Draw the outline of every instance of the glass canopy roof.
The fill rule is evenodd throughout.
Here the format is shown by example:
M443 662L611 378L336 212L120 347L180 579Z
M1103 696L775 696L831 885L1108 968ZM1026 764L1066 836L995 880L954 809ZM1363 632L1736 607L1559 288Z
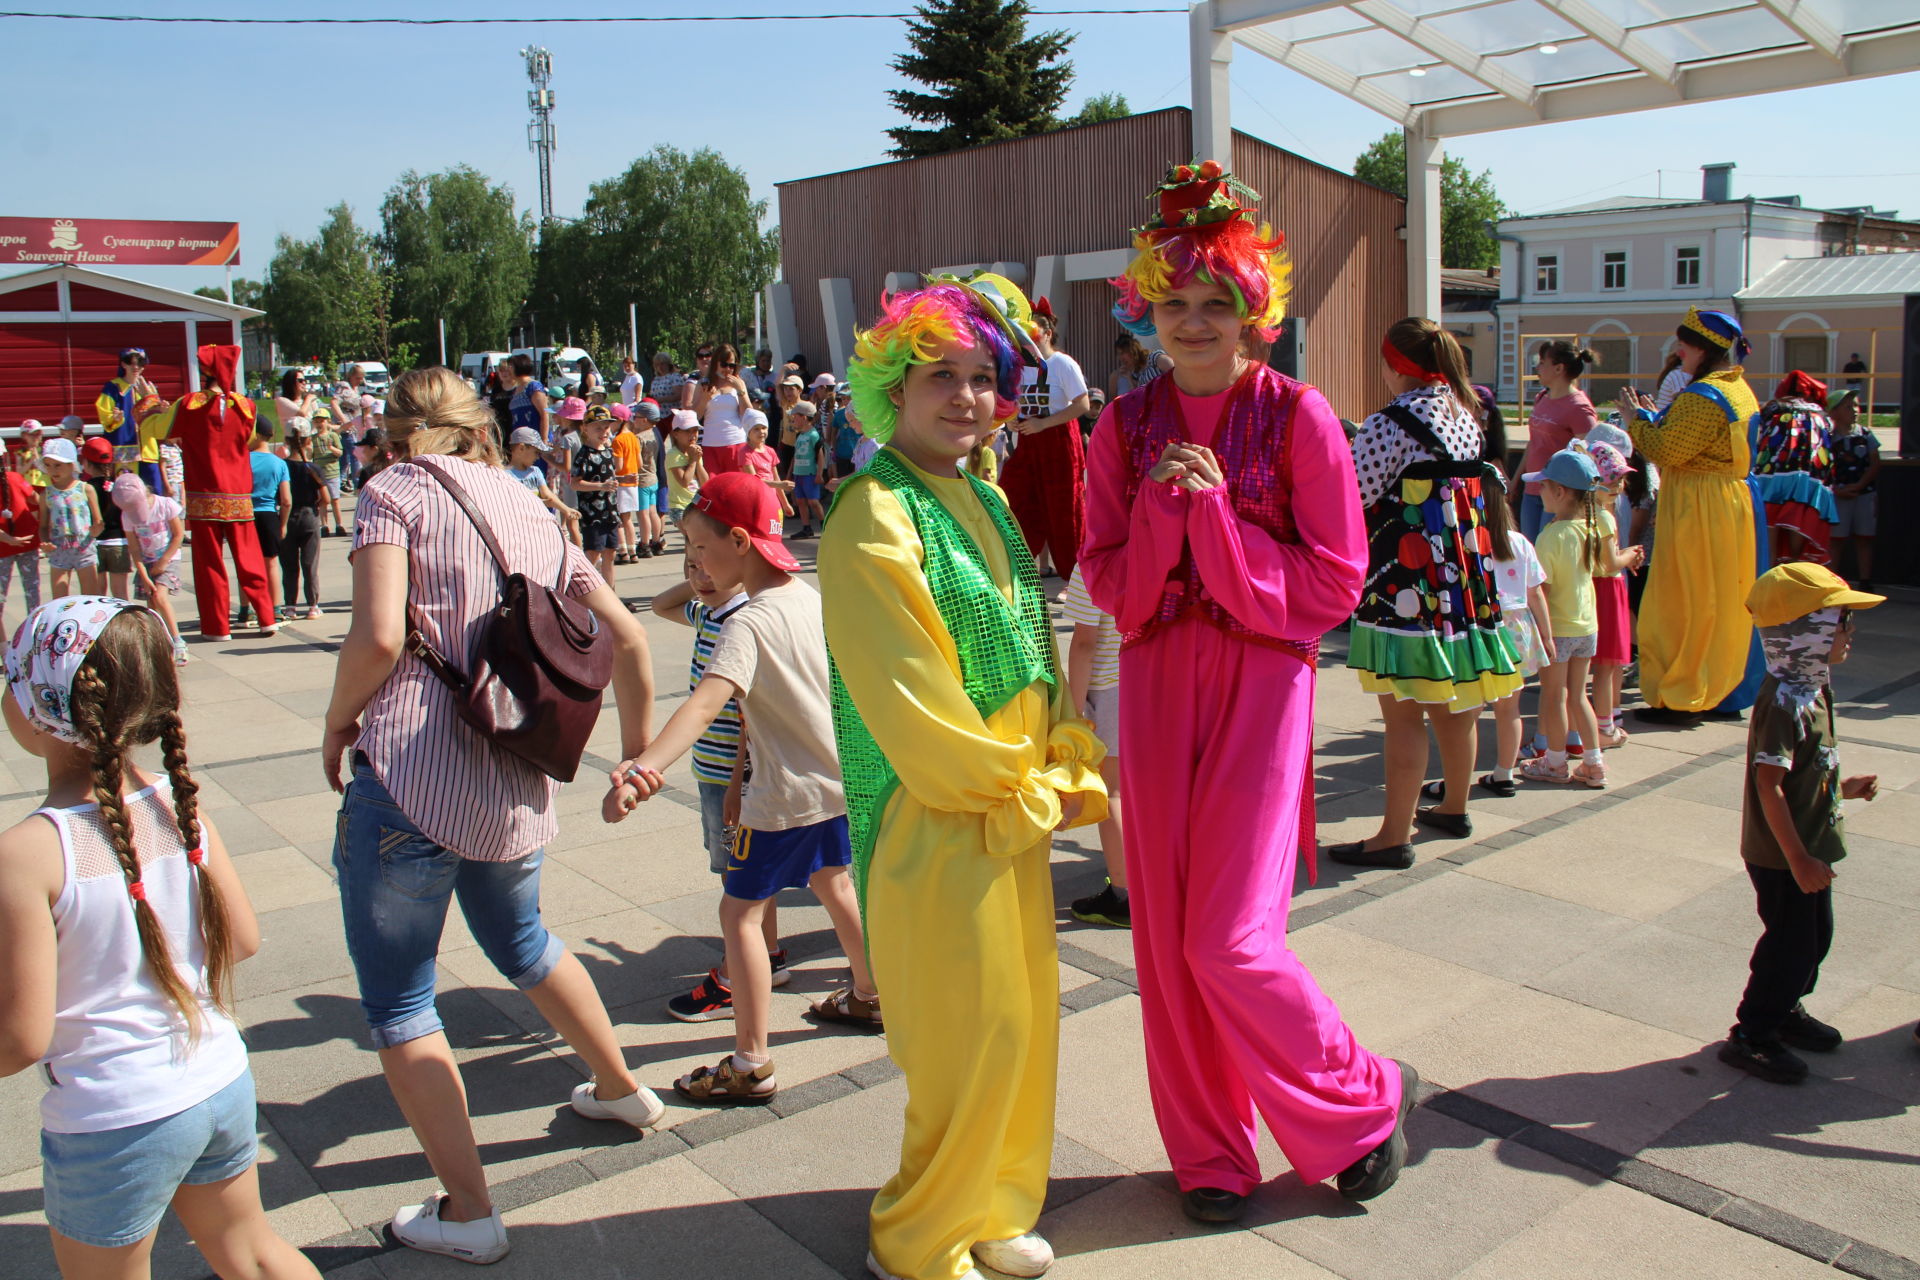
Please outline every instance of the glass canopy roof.
M1430 136L1445 137L1758 93L1920 69L1920 0L1345 0L1208 0L1212 29L1229 33L1239 43Z

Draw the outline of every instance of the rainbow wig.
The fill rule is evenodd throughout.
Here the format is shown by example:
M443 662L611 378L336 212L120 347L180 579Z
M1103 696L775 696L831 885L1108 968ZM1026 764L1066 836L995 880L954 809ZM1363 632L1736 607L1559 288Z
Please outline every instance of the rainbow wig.
M932 278L924 288L882 296L882 317L870 328L858 333L848 376L852 404L865 433L884 445L897 427L897 408L890 397L903 383L910 365L933 362L939 348L956 345L968 351L983 343L992 355L997 373L995 421L1015 417L1023 358L1020 349L1030 345L1031 314L1024 296L1012 283L987 272L962 280L952 277Z
M1196 279L1225 286L1234 297L1240 317L1271 342L1281 328L1290 291L1291 261L1284 248L1285 236L1257 219L1250 202L1259 197L1222 170L1216 161L1196 166L1177 166L1150 198L1159 200L1160 220L1134 232L1135 256L1123 274L1109 281L1121 294L1112 312L1126 330L1144 338L1154 333L1150 307Z

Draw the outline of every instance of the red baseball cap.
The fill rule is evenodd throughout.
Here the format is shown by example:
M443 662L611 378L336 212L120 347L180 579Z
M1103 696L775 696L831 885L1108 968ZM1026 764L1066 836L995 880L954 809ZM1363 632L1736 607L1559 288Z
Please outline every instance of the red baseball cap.
M730 529L739 528L748 532L753 546L770 565L784 571L797 571L802 566L783 542L783 524L778 501L772 488L757 476L739 472L731 472L712 477L700 488L694 507Z
M86 438L82 448L82 459L87 462L104 465L113 462L114 450L110 441L100 436Z

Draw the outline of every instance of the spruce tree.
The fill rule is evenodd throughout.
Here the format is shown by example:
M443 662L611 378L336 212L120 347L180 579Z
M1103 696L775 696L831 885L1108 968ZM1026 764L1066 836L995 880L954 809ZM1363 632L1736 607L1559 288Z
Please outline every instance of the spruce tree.
M895 158L910 158L937 154L985 142L1033 135L1059 126L1055 115L1074 76L1070 66L1061 61L1074 37L1058 29L1030 36L1027 31L1028 5L1021 0L925 0L907 25L910 50L894 59L893 68L932 91L892 90L888 95L902 113L928 127L891 127Z

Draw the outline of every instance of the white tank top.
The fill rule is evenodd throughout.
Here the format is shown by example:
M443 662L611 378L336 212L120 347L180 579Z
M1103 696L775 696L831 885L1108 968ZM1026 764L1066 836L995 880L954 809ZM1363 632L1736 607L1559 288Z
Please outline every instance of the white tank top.
M708 399L701 434L701 447L724 446L744 444L747 432L742 424L739 399L736 393L729 391L712 394Z
M246 1050L236 1025L213 1005L206 988L195 870L186 858L171 806L171 786L163 779L126 797L148 901L166 931L183 983L200 994L204 1020L200 1039L189 1053L186 1023L158 987L141 953L132 899L96 804L37 810L59 833L66 880L53 909L57 935L57 984L53 1034L43 1063L50 1085L41 1103L42 1127L58 1133L89 1133L121 1128L178 1114L223 1090L247 1069Z

